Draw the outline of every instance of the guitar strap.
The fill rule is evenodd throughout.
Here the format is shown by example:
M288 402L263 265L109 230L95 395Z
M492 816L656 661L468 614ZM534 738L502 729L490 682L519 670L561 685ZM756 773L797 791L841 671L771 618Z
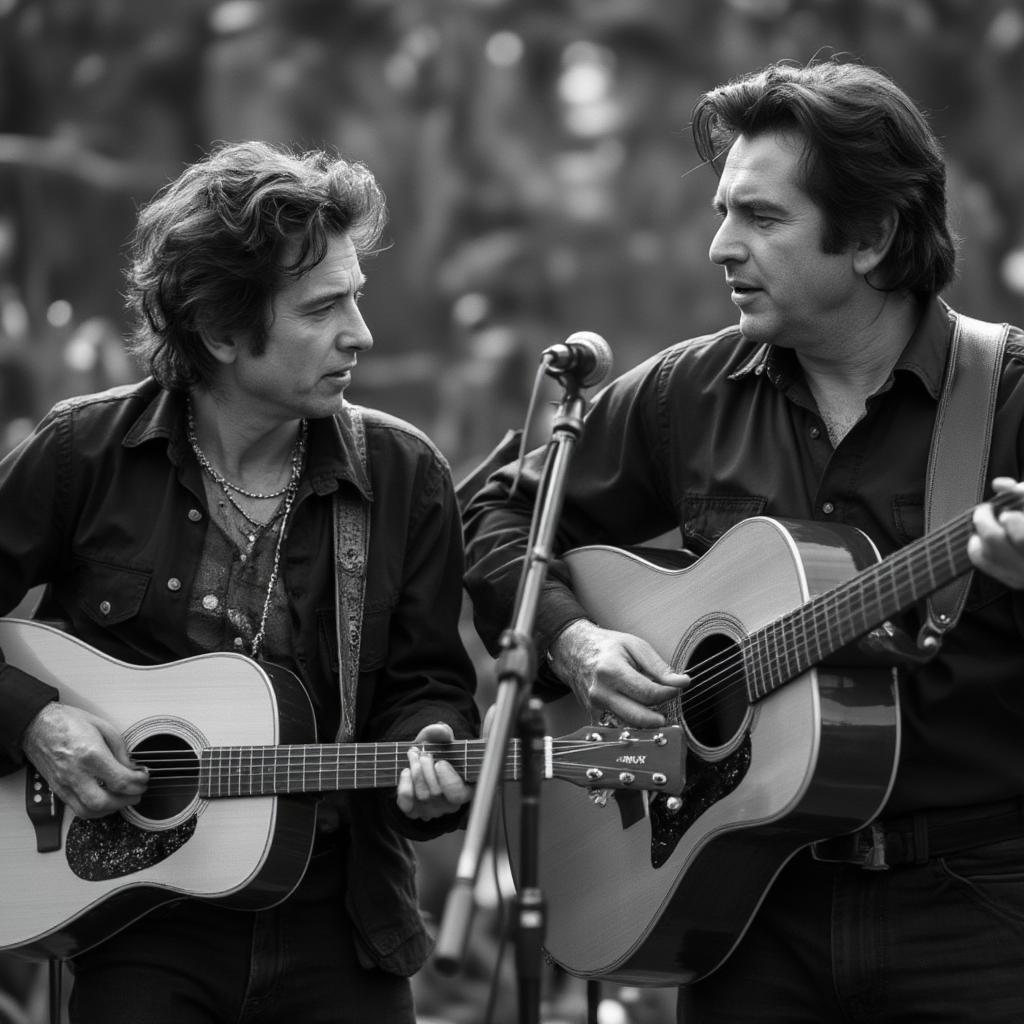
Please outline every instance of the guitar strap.
M1009 325L988 323L954 312L954 326L943 387L932 437L928 464L925 503L925 533L929 533L984 498L990 441L1003 358ZM934 593L928 598L926 620L918 635L918 647L932 653L938 650L944 636L956 624L963 609L973 574L973 570Z
M366 564L369 541L369 504L361 496L345 497L338 491L333 498L333 538L336 591L336 633L339 665L340 719L336 742L351 742L355 737L356 710L362 618L366 579ZM361 407L345 404L351 420L356 447L361 464L368 468L365 429Z

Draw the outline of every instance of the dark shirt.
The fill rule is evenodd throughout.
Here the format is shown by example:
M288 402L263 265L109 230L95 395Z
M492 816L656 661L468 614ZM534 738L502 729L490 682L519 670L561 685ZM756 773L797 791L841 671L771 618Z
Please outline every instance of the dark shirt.
M184 401L150 381L60 403L0 466L0 610L9 611L31 586L49 584L39 618L56 618L85 642L127 663L150 666L202 653L188 638L187 622L210 521L201 471L185 438ZM377 411L365 410L369 474L361 466L347 415L310 422L305 469L282 551L280 571L287 596L293 663L314 705L319 740L334 740L340 708L331 501L337 490L370 501L370 542L360 655L356 740L410 740L428 722L448 722L459 739L478 735L473 669L459 635L463 558L460 524L448 467L436 448L414 427ZM420 824L395 809L393 793L350 793L349 812L353 817L350 902L363 937L392 968L408 974L425 950L413 892L411 853L395 831L423 839L456 826L458 815ZM0 663L0 772L13 770L22 760L20 741L29 720L58 693L12 666ZM247 651L227 632L223 649Z
M731 526L753 515L849 524L869 535L883 557L923 534L924 488L930 442L951 334L947 310L937 299L929 304L889 378L868 401L865 415L834 449L793 351L747 343L735 327L675 345L624 374L596 397L573 455L555 552L588 544L639 545L676 530L684 548L701 555ZM976 572L964 616L935 659L922 668L903 671L900 685L901 751L897 777L884 813L896 814L942 806L973 805L1024 794L1024 596ZM491 649L511 617L541 456L533 454L513 498L508 497L515 466L502 469L472 501L465 516L469 570L467 582L482 637ZM1001 381L987 476L1020 477L1024 394L1024 335L1016 327L1011 331ZM556 559L549 569L537 618L540 659L563 628L586 613L568 588L566 565ZM899 623L915 636L921 608L914 608Z

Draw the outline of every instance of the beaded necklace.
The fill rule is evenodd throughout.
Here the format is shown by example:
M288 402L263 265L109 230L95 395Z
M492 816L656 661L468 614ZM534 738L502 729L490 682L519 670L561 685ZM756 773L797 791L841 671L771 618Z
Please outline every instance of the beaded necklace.
M199 445L196 435L193 408L190 401L188 407L187 434L191 446L201 466L223 490L238 510L246 515L229 492L233 491L251 499L269 499L283 496L286 492L290 481L276 491L265 493L249 491L229 480L213 467ZM306 422L304 419L300 429L300 435L296 442L296 447L303 441ZM293 447L292 456L293 465L297 449Z
M271 525L278 516L279 507L266 522L261 523L251 517L231 494L232 490L254 499L270 498L283 496L283 511L280 516L272 569L263 605L259 626L252 642L251 657L257 659L265 637L268 616L280 569L280 559L287 522L297 493L304 460L308 424L305 419L301 420L299 433L291 454L291 469L289 479L282 489L271 494L249 492L230 482L214 468L199 445L195 431L192 407L189 402L187 435L189 442L201 467L221 489L231 504L257 531ZM251 545L256 541L256 533L248 533L248 539Z

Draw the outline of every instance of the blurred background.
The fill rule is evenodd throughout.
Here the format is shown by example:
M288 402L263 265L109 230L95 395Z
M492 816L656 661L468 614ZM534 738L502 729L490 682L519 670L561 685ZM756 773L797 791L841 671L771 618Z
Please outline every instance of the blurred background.
M377 345L361 362L349 397L410 419L436 439L460 480L510 427L521 426L541 350L578 330L595 330L611 342L618 372L679 338L717 329L735 319L719 271L706 260L713 229L711 173L697 166L686 126L697 93L775 59L844 52L889 72L927 112L946 147L954 224L963 242L959 278L946 297L962 311L992 320L1024 321L1024 0L173 0L0 0L0 454L12 448L56 399L138 378L122 349L124 247L139 205L215 141L253 138L337 150L370 165L389 197L388 249L363 264L370 281L363 308ZM513 970L496 962L498 885L483 879L472 962L458 979L443 980L428 967L417 981L424 1021L482 1024L492 975L498 970L497 1022L516 1020ZM0 1022L45 1022L45 990L38 970L0 958ZM601 1024L669 1020L670 993L609 988ZM457 836L422 850L424 907L438 916L460 847ZM544 1012L549 1021L584 1021L583 984L551 974ZM481 706L491 703L494 670L466 624L466 638L479 662Z

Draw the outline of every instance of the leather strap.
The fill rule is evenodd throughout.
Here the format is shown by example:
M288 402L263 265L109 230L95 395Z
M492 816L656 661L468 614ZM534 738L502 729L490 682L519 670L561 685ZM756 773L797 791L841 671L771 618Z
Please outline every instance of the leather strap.
M356 703L359 673L359 660L370 526L368 503L360 497L346 497L337 492L333 499L333 529L336 590L336 631L339 665L340 708L341 712L336 742L351 742L355 737ZM347 404L357 451L363 467L367 467L365 430L361 407Z
M944 383L933 432L928 466L925 501L925 532L930 533L984 498L991 433L1009 325L988 323L953 312L954 326ZM963 609L973 575L972 571L930 595L927 604L927 615L918 637L919 648L936 651L944 635L956 624Z

